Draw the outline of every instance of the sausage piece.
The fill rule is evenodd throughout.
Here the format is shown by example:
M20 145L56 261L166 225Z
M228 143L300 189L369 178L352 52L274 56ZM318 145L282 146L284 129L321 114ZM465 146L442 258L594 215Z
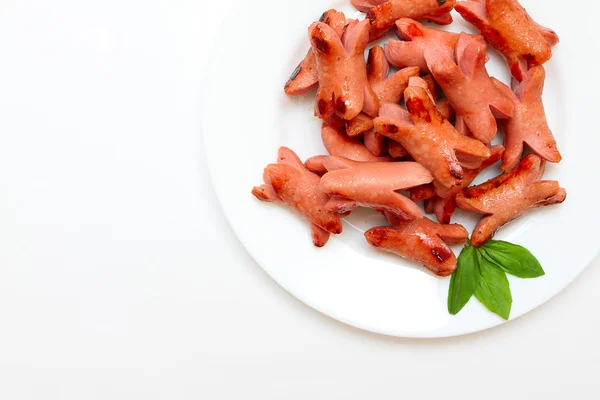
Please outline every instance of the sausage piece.
M363 143L364 141L365 146L373 155L378 156L382 156L385 152L387 148L386 143L386 138L382 135L377 132L374 128L364 133L364 138Z
M371 40L375 40L380 38L385 35L388 31L394 27L394 22L403 17L411 18L416 20L423 19L443 25L448 25L452 23L452 16L449 14L456 4L456 0L388 0L369 9L367 17L371 24Z
M428 184L416 187L410 190L410 198L415 202L431 199L436 197L437 195L435 188L433 184Z
M325 246L330 233L338 234L342 233L342 225L339 215L326 210L325 206L329 200L329 196L319 189L320 177L306 169L294 151L282 146L279 150L277 163L268 165L263 173L264 184L258 187L253 188L252 194L262 201L281 203L297 212L311 224L311 231L313 238L313 244L318 247Z
M290 96L297 96L305 94L318 84L318 75L315 55L311 47L305 57L292 73L284 88L285 93ZM344 13L331 9L322 14L320 21L329 25L341 38L346 24L346 18Z
M560 187L558 181L540 181L544 171L545 162L538 156L534 154L528 154L515 169L497 177L481 185L465 189L456 196L456 203L459 208L484 215L477 224L472 234L471 241L473 245L480 246L492 237L499 228L530 210L538 207L561 203L566 199L566 190Z
M346 122L346 133L351 137L355 137L359 136L373 128L373 118L368 115L364 113L361 113L351 120Z
M520 81L524 79L529 67L543 64L552 57L552 47L560 40L555 32L536 23L517 0L475 0L457 2L456 9L465 20L477 27L488 42L503 55L507 62L513 77Z
M430 182L434 179L429 172L420 164L413 162L358 162L338 157L325 157L322 163L328 172L321 178L320 187L322 191L332 196L332 202L325 208L338 212L344 213L350 211L357 206L372 208L379 211L387 211L399 217L407 219L422 218L422 213L418 206L408 198L398 193L399 190L404 190ZM351 205L345 205L340 209L340 198L351 200Z
M427 75L423 78L417 77L411 77L409 81L409 86L417 87L421 87L429 92L431 98L436 104L436 108L441 115L446 119L452 121L455 117L455 110L451 105L446 98L438 100L435 93L435 88L437 85L433 79L426 79L427 77L431 77L431 75Z
M393 140L389 139L388 139L386 143L387 152L393 159L397 159L405 157L408 153L404 147L399 143Z
M427 89L419 86L409 86L404 94L408 112L400 106L389 103L384 104L380 110L380 116L374 120L375 126L379 133L400 143L414 159L430 171L434 178L434 183L437 193L442 197L447 197L453 188L461 184L464 177L463 166L457 154L467 155L471 157L468 164L470 168L476 168L491 155L490 150L482 143L474 139L460 135L448 120L443 117L436 108Z
M516 167L522 156L525 142L538 156L547 161L557 163L563 159L558 149L556 141L548 125L542 99L545 76L544 66L534 66L527 72L522 82L513 81L516 96L512 96L515 104L515 116L505 123L505 139L504 144L506 148L502 159L503 163L502 167L503 171L509 171Z
M309 29L309 33L312 49L316 56L319 79L319 87L315 107L315 115L325 120L335 114L344 120L351 120L363 111L372 116L376 115L379 106L377 98L367 81L366 65L364 54L368 41L369 27L367 20L359 22L354 21L348 26L342 38L339 37L333 29L324 23L320 22L313 24Z
M388 0L351 0L352 5L360 11L363 12L368 12L371 8L384 2Z
M468 231L462 226L457 224L449 225L440 225L426 218L404 221L387 215L390 226L376 227L365 232L365 238L373 246L384 251L396 254L402 257L423 265L437 276L450 276L456 269L458 260L448 244L461 244L468 238Z
M456 62L448 55L443 47L437 46L431 46L425 50L424 55L429 68L435 79L442 88L450 103L456 111L456 116L461 118L472 133L474 137L487 144L491 142L496 135L498 130L496 118L509 118L513 116L514 106L511 99L502 88L504 84L494 78L490 78L485 67L486 46L471 36L462 33L457 41L455 52Z
M390 40L384 47L385 55L390 64L400 68L411 66L418 66L423 73L429 73L429 68L424 57L424 51L430 46L434 44L444 50L449 56L453 57L455 46L460 34L424 26L424 25L410 18L402 18L394 22L397 30L397 36L402 40ZM484 43L482 35L473 36L476 39Z

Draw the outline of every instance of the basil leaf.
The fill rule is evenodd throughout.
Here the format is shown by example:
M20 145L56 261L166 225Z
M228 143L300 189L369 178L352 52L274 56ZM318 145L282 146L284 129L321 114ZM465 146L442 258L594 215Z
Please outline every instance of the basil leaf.
M479 270L477 254L477 249L470 245L463 248L458 258L457 270L452 274L448 296L448 310L450 314L454 315L458 314L471 298L479 284Z
M530 251L523 247L507 242L490 240L479 249L487 260L503 269L505 272L520 278L535 278L546 275L539 261L534 257Z
M512 304L512 297L508 280L505 272L494 264L488 261L479 251L478 253L481 279L475 293L476 298L490 310L506 320L509 318Z

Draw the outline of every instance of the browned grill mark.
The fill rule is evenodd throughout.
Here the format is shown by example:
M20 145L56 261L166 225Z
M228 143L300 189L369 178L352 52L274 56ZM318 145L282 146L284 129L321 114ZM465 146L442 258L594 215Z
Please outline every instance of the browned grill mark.
M298 65L291 75L286 85L287 88L291 83L293 81L294 81L302 70L302 66L300 65Z
M342 97L339 97L336 101L336 108L339 113L344 114L345 114L347 109L345 101Z
M431 122L432 120L429 110L425 106L423 100L418 98L411 98L407 100L407 106L411 114L416 114L419 118L424 120L427 122Z
M409 37L421 37L422 35L422 31L414 24L410 24L407 29L407 34L408 32Z
M318 50L323 53L327 53L329 49L329 44L324 39L317 37L315 39L315 43L317 50Z
M324 115L327 110L327 102L323 99L319 99L318 104L318 110L320 115Z
M382 125L383 130L387 132L388 133L396 133L398 132L398 128L396 125L387 123Z
M445 262L447 260L451 257L452 253L448 248L442 247L437 246L437 247L432 248L431 252L434 257L441 263Z
M371 25L373 24L376 18L375 14L370 10L369 10L366 16L369 20Z

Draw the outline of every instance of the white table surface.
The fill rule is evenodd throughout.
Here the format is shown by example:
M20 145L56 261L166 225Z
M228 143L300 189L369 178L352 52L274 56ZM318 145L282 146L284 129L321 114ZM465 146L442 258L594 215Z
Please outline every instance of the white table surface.
M229 228L213 192L205 164L199 126L203 68L228 1L180 0L3 0L0 9L0 399L289 399L598 399L600 269L593 265L569 288L541 308L500 328L459 338L438 340L410 340L385 337L353 329L311 310L278 287L245 252Z

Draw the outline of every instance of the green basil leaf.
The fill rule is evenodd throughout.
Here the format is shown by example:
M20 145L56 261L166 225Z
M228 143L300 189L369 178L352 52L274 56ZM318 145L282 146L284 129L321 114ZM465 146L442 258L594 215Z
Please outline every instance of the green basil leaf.
M505 272L494 264L490 262L478 250L480 273L481 277L475 293L476 298L490 310L506 320L509 318L512 304L512 297L508 280Z
M454 315L458 314L471 298L479 284L479 270L477 254L477 249L470 245L463 248L458 258L457 270L452 274L448 296L448 310L450 314Z
M530 251L523 247L508 242L491 240L482 245L480 249L483 255L487 260L503 269L505 272L520 278L535 278L546 275L539 261L534 257Z

